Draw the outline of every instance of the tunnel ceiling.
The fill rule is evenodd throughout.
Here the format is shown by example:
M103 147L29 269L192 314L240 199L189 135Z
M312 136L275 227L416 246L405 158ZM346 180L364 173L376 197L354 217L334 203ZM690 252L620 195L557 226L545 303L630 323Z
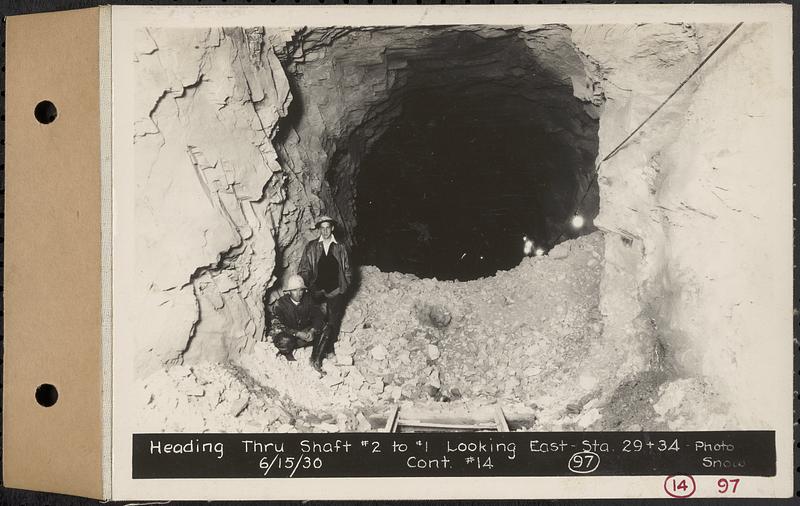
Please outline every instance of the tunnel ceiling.
M504 28L456 26L401 28L315 29L300 31L280 56L290 76L294 100L277 141L284 164L311 166L318 171L318 192L327 209L343 223L340 232L353 245L361 263L442 279L473 279L515 266L522 257L523 234L546 247L575 234L565 227L590 184L597 154L597 120L602 97L595 96L585 57L574 48L566 27ZM597 213L597 188L592 188L579 211L591 220Z

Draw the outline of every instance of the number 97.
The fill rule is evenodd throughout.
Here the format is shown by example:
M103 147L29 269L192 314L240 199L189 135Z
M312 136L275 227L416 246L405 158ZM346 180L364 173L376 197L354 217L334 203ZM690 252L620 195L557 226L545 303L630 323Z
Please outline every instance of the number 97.
M732 493L736 493L737 489L740 479L729 479L721 478L717 481L718 491L719 494L725 494L729 492Z

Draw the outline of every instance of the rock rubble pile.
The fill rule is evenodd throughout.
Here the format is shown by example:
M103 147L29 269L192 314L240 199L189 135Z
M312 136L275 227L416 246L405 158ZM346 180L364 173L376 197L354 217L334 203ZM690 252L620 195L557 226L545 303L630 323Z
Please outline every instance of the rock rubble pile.
M549 257L530 257L512 270L498 272L495 276L468 282L436 281L398 273L383 273L372 267L363 267L360 290L350 305L344 321L341 341L336 348L337 362L353 363L368 382L384 383L376 400L450 400L466 397L474 400L533 403L549 395L569 399L569 392L581 390L573 383L581 364L587 359L588 345L601 333L600 315L597 309L602 243L600 233L556 246Z
M602 425L601 392L615 388L586 373L589 361L598 360L593 346L603 331L598 298L603 250L603 235L596 233L557 245L548 256L526 258L514 269L470 282L437 281L400 273L384 273L371 266L361 268L359 287L347 310L335 351L324 363L325 376L321 377L308 364L310 348L295 351L296 363L282 360L271 343L261 342L235 366L216 364L177 366L151 376L142 382L140 403L154 428L192 430L310 432L365 431L382 426L382 418L393 404L436 411L466 411L500 403L514 421L515 428L540 430L585 429ZM169 416L177 412L187 416Z

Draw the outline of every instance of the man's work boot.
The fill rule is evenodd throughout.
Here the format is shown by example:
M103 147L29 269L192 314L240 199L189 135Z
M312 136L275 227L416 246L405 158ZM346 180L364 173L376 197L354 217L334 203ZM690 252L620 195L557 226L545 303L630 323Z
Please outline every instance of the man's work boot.
M312 351L312 367L321 374L324 375L325 373L322 369L322 363L326 353L326 349L330 346L331 336L330 329L326 327L322 333L313 350Z
M279 352L275 355L278 356L283 356L287 361L291 362L296 361L296 359L293 355L292 351L287 352L277 351Z
M288 361L297 361L293 355L294 347L294 337L282 333L273 338L273 343L278 350L276 356L283 356Z
M326 349L324 351L324 358L329 359L334 358L335 354L335 344L337 340L333 338L333 335L328 341L326 345Z
M325 375L321 368L321 361L319 360L321 349L321 342L326 331L321 331L323 332L315 333L312 346L312 350L311 355L309 361L310 365L319 373L322 375Z

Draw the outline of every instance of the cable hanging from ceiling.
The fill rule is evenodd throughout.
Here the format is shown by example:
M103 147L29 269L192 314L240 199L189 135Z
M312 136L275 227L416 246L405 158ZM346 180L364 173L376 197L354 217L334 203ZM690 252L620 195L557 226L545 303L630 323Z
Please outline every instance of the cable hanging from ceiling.
M596 164L593 175L572 215L570 219L570 224L573 228L578 229L582 227L584 223L584 219L579 213L589 192L596 183L599 173L600 166L618 153L625 145L632 138L680 91L689 80L697 74L700 70L736 32L744 23L739 21L731 30L698 65L661 103L653 112L649 115L628 135L613 149ZM552 244L558 244L566 234L563 228L562 231Z

